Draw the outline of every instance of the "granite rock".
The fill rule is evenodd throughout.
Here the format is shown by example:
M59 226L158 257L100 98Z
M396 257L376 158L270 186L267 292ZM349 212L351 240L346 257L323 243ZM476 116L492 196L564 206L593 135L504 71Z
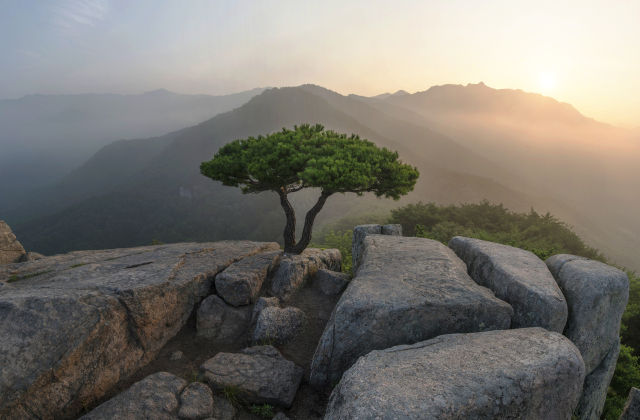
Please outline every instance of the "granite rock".
M604 406L607 395L608 388L615 371L617 361L620 350L620 342L618 339L613 345L607 355L598 367L592 372L586 376L583 386L582 394L577 406L575 412L580 420L596 420L600 419Z
M348 274L329 270L321 269L317 271L314 281L314 285L319 288L324 293L328 295L336 295L342 293L346 289L351 278Z
M247 305L257 300L262 289L263 285L269 274L272 274L279 266L282 251L274 251L257 254L244 259L230 267L215 278L216 293L229 304L233 306Z
M629 279L623 271L597 261L565 255L557 255L549 258L546 262L566 298L569 310L569 318L563 333L580 349L588 374L598 367L619 337L621 318L628 301L629 291Z
M510 305L496 298L490 290L478 285L468 276L465 264L448 248L437 241L421 238L379 235L369 235L364 239L362 262L357 274L341 297L331 316L316 350L312 361L310 383L315 386L324 387L335 381L362 356L373 350L384 349L401 344L412 344L445 334L460 332L473 332L509 328L513 311Z
M280 300L276 297L260 297L253 306L251 324L258 321L257 320L262 310L268 307L280 307Z
M177 414L178 418L182 420L203 420L209 418L213 415L213 407L214 405L213 396L210 388L204 384L199 382L193 382L186 387L180 396L180 407Z
M284 298L294 293L304 286L316 273L320 269L328 269L334 271L341 271L341 253L336 249L321 250L313 248L308 248L301 254L297 255L293 254L287 255L283 255L278 270L276 271L272 280L271 290L271 294L279 297Z
M360 264L362 255L362 248L364 239L368 236L374 234L382 234L382 226L377 224L369 224L367 225L361 225L357 226L353 229L352 246L352 266L353 274L356 275L357 274L357 270Z
M380 351L374 351L363 357L347 371L332 392L324 420L363 419L442 419L453 420L484 419L561 420L570 420L579 398L585 374L584 364L577 348L562 335L539 328L525 328L513 330L445 335L413 345L403 345Z
M20 262L24 262L33 261L40 259L45 258L45 256L41 254L33 252L27 252L27 253L23 255Z
M252 310L251 306L234 307L228 304L217 295L211 295L202 301L197 311L196 319L197 337L215 338L220 340L233 339L245 332L249 326L251 318Z
M5 222L0 220L0 265L20 262L26 253L19 241L17 241L16 237L12 232L10 228Z
M619 420L636 420L640 419L640 390L632 386L629 395L621 416Z
M116 383L129 377L156 357L161 348L182 328L198 302L210 293L215 276L230 265L250 255L280 248L276 243L258 243L246 241L230 241L215 243L187 243L123 249L74 252L22 263L0 266L0 364L0 418L8 420L39 418L45 420L70 417L100 397Z
M213 389L223 389L227 386L232 386L239 390L239 397L248 403L261 404L274 404L289 407L292 403L302 379L303 369L288 361L273 346L257 346L242 350L238 353L219 353L200 367L200 371L206 380Z
M267 342L271 341L276 344L282 344L288 342L298 334L303 328L305 321L305 316L303 311L297 308L289 307L281 309L277 307L271 306L263 309L260 313L252 338L253 343Z
M515 309L510 328L541 327L551 331L562 333L567 321L568 313L567 303L559 287L544 262L531 252L521 249L482 240L457 236L451 239L448 245L466 264L470 277L477 283L492 290L498 298L510 304Z

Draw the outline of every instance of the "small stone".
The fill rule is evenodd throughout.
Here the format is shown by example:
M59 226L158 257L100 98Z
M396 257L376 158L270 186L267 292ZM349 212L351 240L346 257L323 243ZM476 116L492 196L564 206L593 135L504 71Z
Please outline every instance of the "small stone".
M212 393L208 386L199 382L193 382L187 386L180 396L180 408L178 412L178 418L186 420L202 420L209 418L213 415L213 405L214 403Z
M640 390L632 386L627 401L622 414L619 420L635 420L640 419Z
M289 420L289 418L281 412L279 412L274 416L272 420Z
M283 309L271 306L262 310L258 318L257 324L252 339L253 343L258 343L281 344L290 340L298 334L302 328L305 320L305 316L303 311L297 308L288 307Z
M45 258L45 256L41 254L33 252L27 252L27 253L23 255L21 261L19 262L25 262L38 260L44 258Z
M340 272L341 268L342 257L338 249L331 249L323 250L312 248L307 248L302 254L296 255L289 255L283 256L278 269L275 273L272 282L271 289L271 293L276 296L283 298L294 293L304 286L315 273L320 269L327 269Z
M214 402L213 407L213 420L233 420L236 414L234 406L225 398L216 396L213 397Z
M238 353L219 353L200 367L201 372L211 387L218 390L231 386L239 390L239 397L248 403L259 404L275 404L287 407L291 405L301 382L304 370L284 358L273 346L258 346L245 349Z
M254 305L253 310L251 323L256 322L262 310L268 307L279 307L280 305L279 299L276 297L270 297L266 298L261 296Z
M216 295L212 295L205 299L198 308L196 324L197 330L197 336L201 337L223 339L234 339L248 329L252 309L249 305L237 308L229 305Z
M351 278L348 274L344 273L321 269L317 271L314 284L319 287L322 292L328 295L336 295L341 293L345 290L349 283Z
M184 353L181 351L175 351L171 353L170 358L171 361L175 361L180 360L184 358Z

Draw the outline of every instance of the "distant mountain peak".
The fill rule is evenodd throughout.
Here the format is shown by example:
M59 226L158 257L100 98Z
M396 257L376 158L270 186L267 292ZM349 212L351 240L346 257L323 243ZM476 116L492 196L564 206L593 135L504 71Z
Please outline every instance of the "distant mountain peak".
M171 95L175 95L175 93L162 88L156 90L144 92L143 95L149 95L147 96L154 95L165 95L169 94Z
M398 91L391 95L389 96L398 96L409 95L409 92L408 92L404 90L398 90Z

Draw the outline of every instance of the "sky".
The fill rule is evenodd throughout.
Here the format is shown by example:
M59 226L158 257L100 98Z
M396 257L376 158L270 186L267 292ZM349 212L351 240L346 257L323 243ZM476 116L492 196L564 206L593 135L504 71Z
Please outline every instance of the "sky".
M116 93L137 94L161 88L180 93L221 95L259 87L294 86L310 82L344 94L354 93L369 96L402 89L412 93L425 90L434 85L484 83L493 88L508 88L540 93L573 105L582 113L597 120L624 127L640 127L640 0L538 0L534 1L514 0L322 0L190 1L136 0L0 0L0 99L17 98L30 94Z

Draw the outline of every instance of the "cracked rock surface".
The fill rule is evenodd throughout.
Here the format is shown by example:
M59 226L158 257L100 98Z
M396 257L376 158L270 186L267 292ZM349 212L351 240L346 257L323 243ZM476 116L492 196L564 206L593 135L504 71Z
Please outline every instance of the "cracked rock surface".
M17 239L8 225L4 221L0 220L0 265L20 262L26 254L25 250Z
M233 387L238 390L238 396L249 403L260 404L275 404L290 408L302 379L304 369L285 359L278 350L271 345L247 348L237 353L219 353L200 367L200 371L213 389L223 389L227 387Z
M562 335L539 328L527 328L514 330L445 335L413 345L403 345L380 351L374 351L360 359L344 376L332 393L324 420L351 419L443 419L456 420L481 419L570 420L579 398L585 374L584 364L577 348Z
M128 377L153 359L165 343L177 333L184 324L198 301L210 294L215 276L232 264L254 254L280 249L276 243L261 243L246 241L228 241L213 243L186 243L123 249L74 252L22 263L0 266L0 403L0 418L8 420L21 419L62 419L71 417L85 405L91 403L117 382Z
M567 321L568 313L567 303L554 278L543 261L531 252L518 248L477 239L456 236L450 240L448 246L466 263L469 275L480 285L491 289L497 297L511 305L515 311L510 328L541 327L554 332L562 333Z
M444 334L474 332L509 328L513 311L510 305L496 298L490 290L475 283L467 273L467 268L454 252L439 242L430 239L370 234L363 239L361 263L356 276L349 284L334 310L318 345L312 362L310 384L323 387L339 380L343 373L353 365L357 359L373 350L385 349L400 344L412 344Z

